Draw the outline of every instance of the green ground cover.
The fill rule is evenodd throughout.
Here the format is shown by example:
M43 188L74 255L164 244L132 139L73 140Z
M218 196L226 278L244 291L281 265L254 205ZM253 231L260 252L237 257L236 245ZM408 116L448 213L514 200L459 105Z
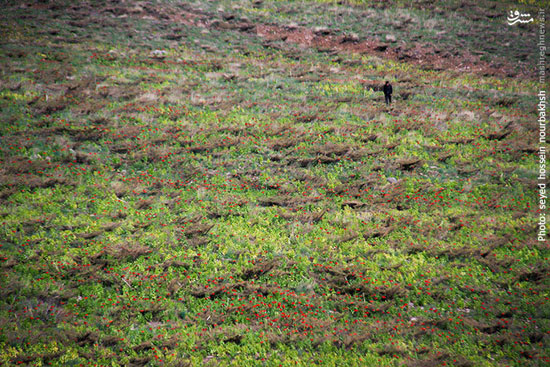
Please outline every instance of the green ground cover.
M536 25L508 28L496 16L519 4L492 1L427 3L382 2L226 1L86 2L8 2L2 15L0 161L0 364L10 365L323 366L544 366L549 362L548 242L538 242L538 168L537 81L531 71L536 55L527 41ZM409 56L418 43L453 63L471 62L472 72L437 66ZM386 46L391 53L351 50L334 42L359 45L365 40ZM387 108L377 87L389 79L395 87L394 104ZM312 45L293 39L318 26ZM281 37L261 33L267 28L281 31ZM475 37L485 31L489 38Z

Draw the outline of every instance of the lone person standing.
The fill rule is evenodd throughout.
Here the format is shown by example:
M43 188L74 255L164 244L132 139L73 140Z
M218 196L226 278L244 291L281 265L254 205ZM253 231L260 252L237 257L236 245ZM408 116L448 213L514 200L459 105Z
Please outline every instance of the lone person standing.
M388 82L390 81L386 81L383 87L384 97L385 95L385 101L386 105L390 105L391 103L391 95L393 91L392 89L392 85Z

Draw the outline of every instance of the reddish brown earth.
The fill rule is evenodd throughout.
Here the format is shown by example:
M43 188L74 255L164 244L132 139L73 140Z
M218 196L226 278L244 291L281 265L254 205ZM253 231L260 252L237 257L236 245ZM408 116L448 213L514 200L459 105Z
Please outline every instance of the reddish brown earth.
M500 59L493 62L481 60L479 56L466 49L443 50L432 44L416 42L405 45L391 45L377 40L373 37L359 37L352 35L337 34L331 29L314 29L292 25L268 24L257 23L243 20L232 14L226 13L218 14L195 8L189 5L157 7L150 3L144 2L138 2L127 6L116 4L108 5L95 11L102 13L110 13L118 17L136 17L144 19L153 19L174 24L252 33L268 41L282 41L313 48L334 54L349 53L372 55L387 59L414 64L429 70L453 70L459 72L466 72L489 76L519 76L533 78L536 71L517 71L510 60ZM69 11L80 16L91 11L86 7L75 5ZM31 7L43 9L57 5L35 4ZM178 35L174 34L172 39L179 39Z

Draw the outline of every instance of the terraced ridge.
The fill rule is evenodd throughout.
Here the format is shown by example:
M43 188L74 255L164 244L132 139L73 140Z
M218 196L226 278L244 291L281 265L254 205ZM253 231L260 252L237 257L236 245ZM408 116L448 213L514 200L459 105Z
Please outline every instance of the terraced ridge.
M548 243L537 241L538 201L537 178L538 160L537 85L527 42L536 24L505 31L499 15L508 4L489 2L448 2L434 6L422 1L409 8L401 2L346 3L262 1L50 2L8 2L2 16L0 123L0 363L7 365L216 366L220 365L311 366L540 366L548 364ZM395 85L394 105L386 108L379 89L385 79ZM474 34L482 31L499 41L485 42ZM459 33L472 29L472 38Z

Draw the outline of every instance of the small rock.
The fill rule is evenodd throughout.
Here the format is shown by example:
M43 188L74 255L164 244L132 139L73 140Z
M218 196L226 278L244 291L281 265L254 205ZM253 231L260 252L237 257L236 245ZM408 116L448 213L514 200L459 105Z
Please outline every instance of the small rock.
M134 14L139 13L141 13L145 10L140 6L135 6L131 8L130 7L129 12Z
M239 73L237 72L242 68L242 64L240 63L229 63L228 66L229 70L235 73Z
M115 60L121 57L121 54L117 51L113 49L112 48L105 56L105 58L109 60Z
M347 34L343 37L341 42L344 43L348 42L350 43L354 43L359 42L359 36L355 33L349 33L351 34Z
M151 52L151 56L154 58L157 58L162 59L166 57L167 56L167 52L164 50L155 50Z
M461 111L456 117L462 121L475 121L477 118L476 114L472 111L464 110L465 111Z
M397 179L393 177L389 177L388 179L387 177L387 181L391 184L395 184L398 180Z
M314 26L313 31L316 35L326 35L330 34L330 30L326 27L315 27Z
M292 22L288 24L284 27L289 30L294 30L298 28L298 24L296 22Z
M397 38L396 36L392 34L388 34L387 36L386 34L386 41L389 42L397 42Z
M235 19L235 15L234 15L230 13L223 13L222 16L225 21L226 19L226 21Z
M445 121L437 121L435 124L436 129L438 129L440 131L446 131L448 130L448 126Z
M217 26L219 28L227 30L234 29L235 27L234 25L228 22L219 22Z

